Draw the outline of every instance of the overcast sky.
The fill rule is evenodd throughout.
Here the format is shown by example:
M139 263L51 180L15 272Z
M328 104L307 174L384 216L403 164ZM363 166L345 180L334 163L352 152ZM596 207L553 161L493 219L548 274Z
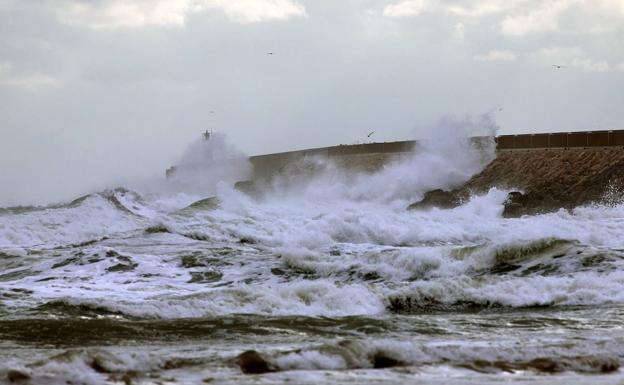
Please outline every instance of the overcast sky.
M373 140L388 141L418 137L424 127L447 115L463 116L491 111L505 133L624 128L624 0L138 0L0 0L0 205L67 199L73 194L149 174L159 175L207 128L226 133L230 140L249 155L363 141L369 131L375 130Z

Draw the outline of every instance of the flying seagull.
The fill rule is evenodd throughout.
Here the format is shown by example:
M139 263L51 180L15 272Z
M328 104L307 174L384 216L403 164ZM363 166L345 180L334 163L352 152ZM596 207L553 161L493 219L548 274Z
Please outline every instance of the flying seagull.
M373 135L375 131L371 131L367 136L367 138L369 138Z
M566 67L565 65L561 65L553 64L552 66L557 69L567 68Z
M268 52L267 55L274 55L274 52Z

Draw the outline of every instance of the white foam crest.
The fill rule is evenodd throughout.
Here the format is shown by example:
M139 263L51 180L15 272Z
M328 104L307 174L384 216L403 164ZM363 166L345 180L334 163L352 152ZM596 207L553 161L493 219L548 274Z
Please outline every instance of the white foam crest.
M421 197L427 191L438 188L447 190L458 186L480 170L494 158L494 143L493 138L489 138L489 146L485 148L478 148L467 138L447 138L444 142L439 138L435 139L423 140L412 156L403 161L384 168L379 172L373 174L360 176L347 192L347 196L352 199L372 200L382 202L390 202L398 200L403 204L408 204Z
M490 242L501 245L528 242L546 238L576 240L588 245L611 247L622 247L624 243L624 213L618 214L619 208L588 207L569 213L564 210L548 214L511 219L500 218L507 192L493 188L487 194L474 197L460 207L448 210L438 209L407 211L403 207L393 208L381 203L351 201L319 202L293 197L256 202L237 192L222 196L222 209L200 217L197 221L173 220L180 232L191 231L209 231L201 222L205 217L211 224L211 236L217 236L213 231L255 240L264 246L306 248L314 252L328 248L335 244L363 244L397 246L417 246L427 244L438 244L469 245Z
M113 352L103 349L92 348L88 349L78 349L68 350L52 356L38 360L20 370L33 378L28 383L41 384L55 384L80 383L93 385L110 384L111 378L111 373L144 372L157 369L164 359L145 352L129 352L121 350ZM99 368L94 368L95 364Z
M76 205L32 211L14 215L0 217L0 248L25 247L53 247L70 244L76 244L97 239L113 234L129 231L140 227L143 222L142 218L117 207L108 199L99 194L92 194Z
M485 341L474 338L470 340L448 338L444 340L416 341L402 341L390 339L370 339L350 341L342 341L334 345L327 345L274 355L273 361L282 370L316 370L361 369L373 368L375 356L387 357L403 365L439 365L443 363L453 365L468 365L478 362L492 364L492 370L496 362L509 364L516 363L526 363L532 360L547 358L556 363L562 363L572 370L600 372L602 363L618 363L619 341L609 341L605 339L583 340L578 343L570 343L569 339L558 338L557 336L541 336L521 342L508 337L504 340ZM581 357L593 357L588 360Z
M298 271L312 272L321 276L332 276L349 275L357 271L361 278L368 277L372 279L382 278L388 281L402 282L400 281L448 276L452 276L464 273L467 269L465 262L454 259L451 255L451 248L443 247L421 247L417 248L394 248L382 250L374 249L353 253L354 250L344 251L340 254L313 253L306 249L280 249L282 263L288 268Z
M464 276L411 283L410 287L387 293L392 297L405 298L411 306L427 306L432 300L440 304L451 305L466 303L488 306L495 305L514 307L545 306L598 305L624 302L624 272L617 271L608 273L586 272L578 272L574 274L561 276L498 277L494 276L475 278Z
M263 285L218 289L186 295L162 295L132 299L123 297L123 293L112 293L108 298L68 297L55 299L73 305L91 306L138 317L171 319L178 318L219 316L230 314L252 314L285 316L292 315L324 316L335 317L354 315L381 314L384 310L383 301L372 293L371 289L362 284L340 285L324 280L300 281L279 284Z
M273 183L273 193L279 199L290 196L317 202L348 201L365 201L381 203L397 208L403 208L415 200L422 198L423 194L433 189L450 189L456 187L467 180L495 158L495 147L494 136L498 128L488 115L483 115L476 121L469 118L464 120L448 119L442 120L433 129L432 137L420 141L418 146L412 153L372 174L349 175L343 170L338 169L332 162L319 159L306 159L309 168L318 172L306 171L306 166L294 167L279 175ZM469 137L478 132L486 136L474 141ZM295 175L303 172L306 176Z

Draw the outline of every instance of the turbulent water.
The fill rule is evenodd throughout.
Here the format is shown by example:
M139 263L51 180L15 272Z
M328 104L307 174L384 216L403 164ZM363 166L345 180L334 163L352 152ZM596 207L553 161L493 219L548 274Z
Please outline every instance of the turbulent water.
M45 384L186 384L190 383L311 384L447 383L622 384L624 353L624 206L595 206L515 219L501 218L506 192L495 189L452 210L407 211L405 207L429 189L461 183L488 161L487 149L469 149L464 144L439 151L427 150L372 175L345 176L330 166L304 183L297 175L272 183L260 197L250 197L220 182L210 194L140 192L120 188L95 193L60 206L0 208L0 382Z

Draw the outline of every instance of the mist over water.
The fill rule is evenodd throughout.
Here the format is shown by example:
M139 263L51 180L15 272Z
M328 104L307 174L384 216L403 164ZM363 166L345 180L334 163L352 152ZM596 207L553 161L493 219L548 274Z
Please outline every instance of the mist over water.
M495 158L495 137L498 127L488 114L484 114L475 119L468 117L461 119L446 117L429 128L430 135L420 141L413 153L383 167L379 171L371 173L359 173L341 168L332 160L320 158L307 159L298 164L292 165L271 181L269 201L271 197L282 199L286 197L313 202L339 202L338 206L355 202L383 205L388 208L402 210L413 201L421 199L424 193L433 189L449 189L461 185ZM471 137L482 137L480 141L474 142Z
M132 187L142 192L163 195L172 195L178 193L193 194L199 196L210 196L216 194L219 185L233 186L235 182L250 179L252 175L252 166L246 154L238 149L228 141L226 135L221 133L210 133L208 137L198 139L190 143L171 169L171 174L166 181L163 177L155 179L151 178L135 183Z
M252 170L247 158L219 135L190 144L171 179L100 191L65 204L41 208L5 208L0 211L0 340L4 341L0 378L23 375L40 384L76 381L92 384L121 382L154 383L170 379L174 383L410 383L585 383L619 383L623 378L619 369L624 356L621 320L624 313L624 207L617 202L513 219L500 217L508 192L496 189L471 198L458 208L406 211L406 207L432 189L450 189L461 185L495 157L495 124L486 116L476 119L445 119L433 128L433 136L420 142L415 151L372 173L348 172L335 161L313 158L286 167L281 173L257 185L257 194L248 195L232 187L235 182L250 179ZM240 354L254 349L264 362L265 374L249 374ZM468 136L486 136L483 140L471 141Z

